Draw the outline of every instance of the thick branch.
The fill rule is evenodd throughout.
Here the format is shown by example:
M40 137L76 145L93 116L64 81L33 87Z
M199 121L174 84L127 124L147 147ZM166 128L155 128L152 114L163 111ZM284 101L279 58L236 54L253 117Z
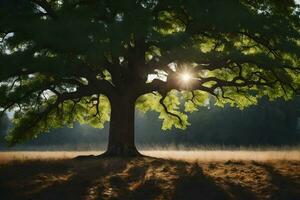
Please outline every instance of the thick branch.
M167 114L172 116L176 118L177 118L177 119L182 127L183 125L184 127L183 122L180 116L174 113L169 111L167 107L164 103L165 97L166 99L166 94L163 94L163 95L159 102L160 102L160 103L164 109L164 110Z

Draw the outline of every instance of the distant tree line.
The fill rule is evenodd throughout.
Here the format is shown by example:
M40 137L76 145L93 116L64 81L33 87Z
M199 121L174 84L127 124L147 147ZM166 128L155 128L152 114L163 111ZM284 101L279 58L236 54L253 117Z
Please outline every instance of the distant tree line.
M149 146L154 145L163 146L168 144L197 146L198 145L215 145L250 146L271 145L275 146L284 145L295 145L300 144L300 129L298 121L300 114L300 98L287 102L283 100L279 100L271 102L263 98L257 106L253 106L246 109L242 110L228 106L221 108L214 106L210 106L210 108L204 107L190 116L191 125L184 131L176 129L165 131L161 130L161 122L157 118L157 113L151 113L143 114L136 111L136 141L138 145L142 145ZM105 128L100 130L84 125L80 125L76 123L73 127L66 127L52 130L29 142L17 146L17 148L43 146L66 146L74 148L87 147L95 147L101 145L105 146L108 138L108 123ZM5 143L4 138L11 123L6 115L0 120L0 139L1 149L5 148Z
M142 120L137 124L138 132L138 142L145 144L152 142L155 144L162 144L169 143L195 145L231 145L235 146L264 145L294 145L300 143L300 131L298 125L298 119L300 116L300 103L299 99L287 102L281 100L270 102L265 99L262 99L257 106L253 106L243 110L236 109L228 106L223 108L212 106L209 108L202 108L196 113L191 115L190 119L192 126L189 126L186 131L176 130L168 131L162 134L154 120L150 121L156 117L148 116L148 120ZM176 132L174 134L170 132Z
M1 117L3 118L0 118L0 145L3 146L5 142L5 136L8 130L10 123L8 116L6 114Z

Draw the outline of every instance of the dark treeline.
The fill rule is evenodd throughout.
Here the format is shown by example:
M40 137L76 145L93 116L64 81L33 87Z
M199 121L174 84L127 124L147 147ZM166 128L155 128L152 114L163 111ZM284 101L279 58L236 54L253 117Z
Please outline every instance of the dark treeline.
M300 128L298 122L300 115L300 99L288 102L281 100L270 102L264 99L262 99L257 106L253 106L241 111L235 108L229 107L221 108L213 106L209 108L202 108L197 112L191 114L190 119L191 125L185 131L176 129L165 131L161 130L161 124L156 113L151 113L144 114L137 112L136 123L136 140L138 145L142 145L149 146L154 145L163 146L169 144L173 144L177 145L182 144L191 146L204 145L220 145L243 146L251 146L270 145L274 146L289 145L296 145L300 143ZM64 128L52 130L29 142L19 145L15 148L23 148L41 146L50 146L52 145L65 147L69 147L73 149L84 147L94 148L93 147L105 146L107 142L108 132L107 123L105 128L100 130L84 125L80 125L76 123L73 128ZM6 115L1 120L0 126L1 142L2 149L5 148L4 138L11 123Z
M138 142L146 144L150 141L156 144L162 144L170 142L176 144L180 143L192 145L231 145L238 146L243 145L247 146L266 145L290 145L299 144L300 140L300 131L298 125L298 119L300 116L299 108L300 108L299 100L289 102L279 101L270 102L266 100L262 100L257 106L253 106L241 111L240 109L229 107L221 108L212 106L209 110L208 108L203 108L190 116L190 120L191 124L186 131L177 130L167 131L163 133L159 130L159 126L156 120L155 114L150 114L146 116L147 120L137 119L141 121L137 124L138 134Z

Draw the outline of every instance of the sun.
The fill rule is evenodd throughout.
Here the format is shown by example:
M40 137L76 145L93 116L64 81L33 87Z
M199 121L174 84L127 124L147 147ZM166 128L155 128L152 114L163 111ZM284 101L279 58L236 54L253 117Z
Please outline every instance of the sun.
M185 72L180 75L180 79L184 82L188 82L192 79L192 75L190 73L186 72Z

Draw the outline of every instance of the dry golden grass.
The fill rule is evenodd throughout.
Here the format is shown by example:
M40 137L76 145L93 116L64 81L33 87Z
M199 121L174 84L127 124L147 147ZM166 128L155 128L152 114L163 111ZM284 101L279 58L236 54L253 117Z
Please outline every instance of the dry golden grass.
M76 157L80 155L98 155L104 152L96 151L45 151L41 152L37 151L19 151L15 152L13 151L9 151L7 152L0 152L0 163L6 163L12 161L17 161L36 160L55 160L70 159Z
M181 160L190 161L215 161L238 160L243 160L247 161L251 160L260 161L283 160L295 160L300 161L300 151L296 150L281 151L273 150L260 151L238 150L230 150L232 151L224 150L201 150L181 151L169 150L167 151L148 151L142 152L146 155L162 158Z
M238 160L243 160L247 161L251 160L258 161L273 161L277 160L300 161L300 150L247 150L148 150L144 151L141 151L142 154L153 157L160 158L180 160L189 161L193 162L196 161L215 161ZM98 155L104 152L102 151L45 151L41 152L37 151L20 151L18 152L0 152L0 163L4 163L9 161L18 160L34 160L45 159L50 160L54 159L56 160L73 158L80 155Z
M111 158L76 160L70 158L78 155L99 154L99 152L49 152L45 153L37 152L8 152L0 154L1 161L0 168L0 198L5 199L73 199L128 199L132 200L161 199L186 199L190 200L235 199L247 200L258 199L300 200L300 165L299 152L282 152L264 151L260 152L228 151L191 151L187 152L163 151L146 151L145 154L164 158L145 157L141 158Z

